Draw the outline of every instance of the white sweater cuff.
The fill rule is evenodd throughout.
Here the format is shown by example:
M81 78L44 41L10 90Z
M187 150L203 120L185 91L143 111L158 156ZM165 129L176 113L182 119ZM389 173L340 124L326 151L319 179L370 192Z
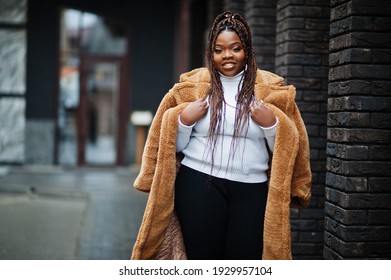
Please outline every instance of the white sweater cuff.
M185 125L181 122L180 115L178 117L178 131L185 134L190 134L192 130L196 123L193 123L195 124L189 126Z
M264 127L260 126L263 130L266 137L270 136L274 136L276 134L277 128L279 121L277 117L276 118L276 123L273 125L269 127Z

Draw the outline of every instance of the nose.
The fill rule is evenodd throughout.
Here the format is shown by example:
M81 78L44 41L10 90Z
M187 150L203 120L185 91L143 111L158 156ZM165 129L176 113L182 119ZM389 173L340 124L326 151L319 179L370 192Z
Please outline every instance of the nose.
M232 52L231 54L230 50L225 50L223 53L223 58L228 58L232 57Z

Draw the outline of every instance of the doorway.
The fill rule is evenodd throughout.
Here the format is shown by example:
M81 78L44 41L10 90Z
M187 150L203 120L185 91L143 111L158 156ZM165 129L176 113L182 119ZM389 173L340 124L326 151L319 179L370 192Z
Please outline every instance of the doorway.
M127 124L129 91L128 78L128 53L127 49L128 39L128 34L126 26L97 15L76 10L66 9L61 11L60 50L60 83L58 125L58 143L57 162L62 165L89 165L100 166L125 165L125 143Z
M81 95L80 102L77 114L78 120L78 163L82 165L117 165L122 164L120 155L124 153L124 147L121 147L121 139L125 137L123 132L126 128L126 120L122 119L120 115L126 115L120 111L126 108L120 108L120 103L126 99L126 95L121 93L121 86L124 80L122 70L125 62L119 58L109 57L83 56L81 62L82 69L81 82Z

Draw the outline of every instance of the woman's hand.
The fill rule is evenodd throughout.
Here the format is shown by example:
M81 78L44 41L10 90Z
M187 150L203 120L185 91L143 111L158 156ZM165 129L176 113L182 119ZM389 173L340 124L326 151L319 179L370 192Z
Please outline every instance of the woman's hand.
M262 100L260 101L256 100L258 101L254 101L251 107L251 111L250 113L252 120L260 126L265 128L273 126L276 122L277 120L274 114L271 109L266 106Z
M190 126L194 124L199 120L201 119L207 114L209 105L207 101L203 98L201 98L189 104L182 112L180 116L181 123L187 126Z

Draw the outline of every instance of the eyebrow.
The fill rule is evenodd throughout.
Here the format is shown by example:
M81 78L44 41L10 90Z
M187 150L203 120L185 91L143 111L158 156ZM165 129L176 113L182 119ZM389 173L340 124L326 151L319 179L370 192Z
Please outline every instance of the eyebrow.
M230 44L229 46L238 45L242 45L242 43L240 42L236 42L238 41L235 42ZM215 46L224 46L221 44L215 44Z

